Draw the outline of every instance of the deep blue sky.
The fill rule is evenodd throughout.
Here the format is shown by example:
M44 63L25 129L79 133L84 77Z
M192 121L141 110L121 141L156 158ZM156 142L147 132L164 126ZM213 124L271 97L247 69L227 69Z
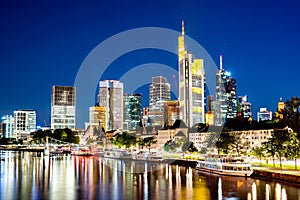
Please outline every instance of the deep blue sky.
M119 1L59 0L28 1L1 0L0 5L0 62L1 72L0 85L1 89L0 108L0 115L12 114L15 109L36 109L39 124L45 120L50 126L51 94L51 85L73 85L77 71L84 59L93 48L110 36L129 29L148 26L170 28L181 32L181 20L184 19L186 34L193 38L204 47L217 64L220 54L223 54L223 65L237 80L237 95L248 95L253 107L252 111L255 118L259 107L266 107L270 110L275 111L279 98L286 100L294 96L300 96L299 82L300 68L299 50L300 44L300 15L299 8L300 4L296 1L199 1ZM115 62L104 75L103 79L119 78L121 73L136 65L151 62L163 63L177 69L177 57L158 51L137 51L124 56ZM139 90L144 96L144 107L148 102L148 88L144 86ZM77 125L83 128L83 123ZM173 79L168 81L173 84ZM117 69L123 66L122 70Z

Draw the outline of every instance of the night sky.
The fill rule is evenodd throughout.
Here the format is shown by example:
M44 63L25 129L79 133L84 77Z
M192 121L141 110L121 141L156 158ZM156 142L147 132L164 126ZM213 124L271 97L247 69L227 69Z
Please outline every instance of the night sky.
M37 119L38 125L43 125L44 120L50 126L51 98L51 85L73 85L79 68L86 57L97 45L111 36L130 29L142 27L161 27L181 31L181 20L185 20L185 33L203 46L218 66L219 54L223 54L223 68L231 72L232 76L237 79L237 95L248 95L249 100L252 104L253 117L256 118L256 113L260 107L265 107L274 112L280 97L285 101L293 96L300 96L299 82L300 66L299 50L300 42L300 15L299 8L300 4L296 1L189 1L134 1L44 0L28 1L1 0L0 5L0 53L1 81L0 115L11 114L17 109L35 109L37 113ZM147 63L160 63L171 67L177 70L177 56L167 52L149 49L130 52L114 61L99 80L108 79L118 79L125 73L135 66ZM148 85L144 85L135 91L143 94L143 107L148 105ZM81 117L77 127L84 127L83 122L88 120L85 115ZM175 83L171 78L170 82L173 88ZM175 49L177 45L177 39L174 44ZM126 84L123 89L126 93Z

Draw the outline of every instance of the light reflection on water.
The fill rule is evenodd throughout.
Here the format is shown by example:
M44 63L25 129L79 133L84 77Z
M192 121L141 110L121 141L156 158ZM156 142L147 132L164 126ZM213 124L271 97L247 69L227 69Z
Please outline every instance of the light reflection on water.
M55 157L44 157L39 153L2 151L0 162L0 199L92 199L202 199L246 199L251 200L258 199L296 199L300 200L300 185L296 186L284 185L275 182L271 182L248 178L228 177L221 177L210 175L200 173L191 168L170 165L166 164L124 161L94 157L67 156Z

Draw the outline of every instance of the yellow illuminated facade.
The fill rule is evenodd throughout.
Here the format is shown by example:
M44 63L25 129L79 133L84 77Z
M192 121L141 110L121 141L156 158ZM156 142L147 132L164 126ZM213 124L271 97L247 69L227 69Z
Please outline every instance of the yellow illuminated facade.
M98 128L105 128L103 129L107 130L106 124L107 119L106 112L106 107L102 106L93 106L95 107L90 107L89 112L89 117L90 121L89 121L91 125L95 125L100 127Z
M185 48L184 37L185 33L184 28L184 22L182 22L182 35L178 37L178 45L179 79L179 88L180 118L185 122L188 127L190 127L198 123L205 123L205 117L204 86L205 80L204 63L203 59L195 59L192 54L188 53Z
M279 100L278 105L277 112L275 112L276 118L279 119L283 119L283 115L282 112L285 108L285 105L283 101L282 102L282 98L280 98L280 102Z

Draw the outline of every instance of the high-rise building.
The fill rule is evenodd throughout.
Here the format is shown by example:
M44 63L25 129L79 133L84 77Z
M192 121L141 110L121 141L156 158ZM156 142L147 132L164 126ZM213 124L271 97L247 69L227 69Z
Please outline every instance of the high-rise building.
M123 105L124 113L124 129L129 130L137 129L135 128L139 125L141 118L142 120L142 95L140 94L124 94L124 98L123 96L124 102L124 107Z
M205 114L206 122L207 125L211 126L215 125L215 116L213 108L214 108L214 99L212 95L211 95L209 96L208 97L208 112Z
M76 114L75 116L76 100L76 88L72 86L53 86L52 89L52 94L51 115L51 129L65 129L63 128L75 129L75 120Z
M98 100L99 106L107 107L106 108L106 126L105 130L112 130L123 129L123 83L120 82L116 80L106 80L104 81L100 81L99 84L99 89Z
M248 101L248 96L246 95L244 96L239 96L238 99L238 104L240 108L240 110L243 114L244 119L245 118L249 118L252 117L251 103L249 102Z
M18 110L14 111L14 138L26 140L29 133L36 131L36 113L34 110L28 109L30 110Z
M164 127L172 126L177 119L179 119L179 101L168 101L164 103Z
M98 129L102 129L102 128L106 130L106 126L107 122L106 123L107 118L106 113L106 107L95 105L97 106L90 107L89 110L89 123L87 124L92 125L98 127L100 128Z
M260 108L260 110L261 111L257 112L257 120L260 121L272 120L272 112L267 110L267 108Z
M152 77L152 83L150 84L149 91L149 117L151 118L153 126L154 125L163 125L163 121L164 105L165 102L170 100L170 85L166 78L162 76Z
M282 100L282 98L280 98L280 102L279 100L277 110L275 113L275 115L277 119L275 120L283 119L283 113L281 112L283 112L285 108L285 104Z
M1 126L3 137L10 138L14 138L14 116L10 115L5 115L3 116L2 117L2 121Z
M237 108L236 93L236 80L233 78L229 76L231 76L230 72L228 72L223 69L222 62L222 55L220 55L220 70L217 71L216 76L216 125L221 126L225 123L227 119L232 119L236 117Z
M184 38L185 34L184 29L184 22L182 22L182 35L178 37L178 52L179 74L179 89L180 117L186 124L188 127L192 127L194 125L198 123L205 123L205 73L203 63L204 63L203 59L195 59L192 54L188 53L185 47Z

